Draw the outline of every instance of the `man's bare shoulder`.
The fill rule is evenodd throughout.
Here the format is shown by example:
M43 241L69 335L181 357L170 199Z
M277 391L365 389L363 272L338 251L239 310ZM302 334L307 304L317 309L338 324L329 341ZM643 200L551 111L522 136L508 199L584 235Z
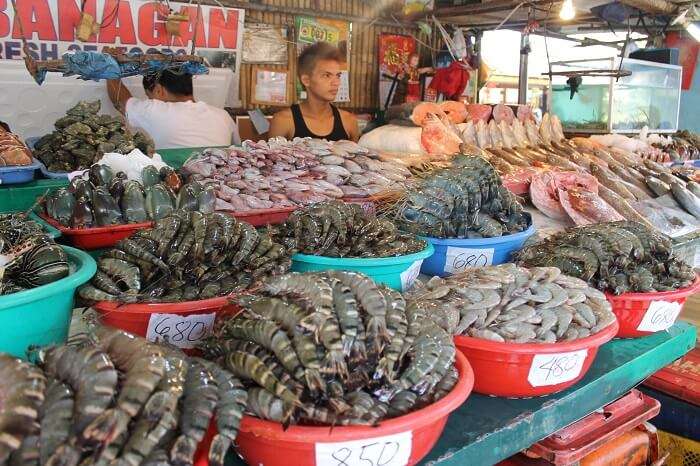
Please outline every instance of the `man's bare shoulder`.
M292 117L292 113L290 108L286 108L276 112L273 116L274 118L287 119L291 119Z
M347 119L349 121L354 120L356 119L356 115L353 113L342 109L338 109L342 118L345 119Z

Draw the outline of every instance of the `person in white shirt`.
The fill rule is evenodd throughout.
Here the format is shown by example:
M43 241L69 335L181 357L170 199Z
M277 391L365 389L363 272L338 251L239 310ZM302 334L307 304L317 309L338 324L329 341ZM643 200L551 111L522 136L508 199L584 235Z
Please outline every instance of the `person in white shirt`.
M226 146L241 143L238 131L230 115L223 109L214 107L204 102L194 100L193 91L192 75L165 70L159 73L143 76L143 85L148 99L135 98L120 80L108 80L107 85L108 94L115 107L126 116L127 124L133 129L144 131L154 139L156 149Z

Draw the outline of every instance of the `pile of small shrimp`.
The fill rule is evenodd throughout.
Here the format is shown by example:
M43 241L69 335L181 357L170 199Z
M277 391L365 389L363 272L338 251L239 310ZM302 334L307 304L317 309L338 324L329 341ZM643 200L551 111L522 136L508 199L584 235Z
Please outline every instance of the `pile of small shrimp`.
M328 425L376 425L380 420L399 416L434 402L448 394L457 382L458 374L454 366L455 348L451 336L431 320L420 307L407 306L400 293L377 284L360 273L332 271L321 273L293 273L265 279L261 293L239 299L244 311L224 322L203 345L205 356L214 360L243 381L248 388L248 412L260 418L285 424Z
M258 279L268 274L285 273L292 264L287 249L275 241L266 233L261 233L249 224L222 213L204 213L179 210L156 221L153 228L141 229L103 254L98 261L98 270L90 282L79 289L79 296L88 301L117 301L126 303L143 302L177 302L211 298L228 295L246 289Z
M202 440L215 413L218 431L209 450L209 465L223 465L225 454L236 438L240 422L247 403L247 393L241 382L227 370L206 360L187 357L177 349L157 345L122 331L98 326L88 335L68 345L56 346L38 352L39 367L0 352L0 392L4 401L0 410L0 464L30 464L75 466L79 464L108 464L124 466L153 465L192 465L197 448Z
M309 254L331 257L390 257L415 253L426 248L426 243L415 236L399 232L395 224L387 219L380 219L367 213L357 204L349 204L338 200L316 204L293 212L285 224L272 229L274 239L293 251Z
M307 138L299 138L289 141L284 138L273 138L268 141L245 141L241 147L230 147L226 149L209 149L190 158L181 170L191 180L215 184L217 196L216 210L242 211L289 207L308 204L346 197L364 198L389 189L393 183L403 183L411 174L407 168L399 163L379 160L379 155L351 141L332 142Z
M446 278L434 277L423 286L412 290L406 297L409 303L423 309L425 313L450 334L470 336L500 342L527 343L552 343L584 338L601 331L615 322L616 318L604 294L580 279L562 274L556 267L518 267L513 263L477 268Z

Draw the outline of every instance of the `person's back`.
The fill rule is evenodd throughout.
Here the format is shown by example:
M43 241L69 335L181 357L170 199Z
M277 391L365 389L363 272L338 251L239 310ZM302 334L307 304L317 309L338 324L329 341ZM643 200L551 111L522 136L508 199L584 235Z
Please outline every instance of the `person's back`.
M169 71L165 71L143 77L143 85L148 99L140 99L132 97L129 91L118 81L109 81L108 88L110 97L119 110L124 112L128 124L132 129L147 132L153 139L157 149L222 146L241 143L237 129L231 117L225 110L211 106L203 102L196 102L193 97L192 75Z

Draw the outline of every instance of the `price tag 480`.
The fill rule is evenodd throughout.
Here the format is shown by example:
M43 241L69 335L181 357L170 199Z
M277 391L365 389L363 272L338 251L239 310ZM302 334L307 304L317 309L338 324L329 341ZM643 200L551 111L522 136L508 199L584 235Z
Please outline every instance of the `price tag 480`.
M529 383L534 387L557 385L563 383L571 381L577 378L581 373L588 352L587 348L582 350L564 353L544 354L534 355L528 376Z

